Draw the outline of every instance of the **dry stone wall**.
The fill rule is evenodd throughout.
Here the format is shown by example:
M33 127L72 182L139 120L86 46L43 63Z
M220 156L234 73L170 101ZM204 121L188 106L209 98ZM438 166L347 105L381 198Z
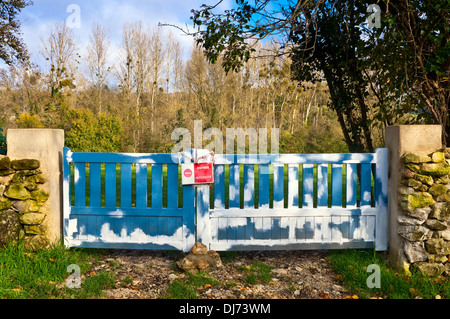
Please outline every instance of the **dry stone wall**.
M450 275L450 183L450 149L444 149L428 155L408 154L402 157L401 185L399 187L399 196L402 215L397 218L399 224L398 232L402 240L402 247L410 268L415 268L427 276Z
M23 240L27 249L33 250L47 246L49 241L46 235L47 231L45 223L46 216L41 210L42 205L48 200L49 194L41 187L46 181L40 169L40 161L33 159L10 160L9 156L0 156L0 245L8 244L8 241L15 242Z

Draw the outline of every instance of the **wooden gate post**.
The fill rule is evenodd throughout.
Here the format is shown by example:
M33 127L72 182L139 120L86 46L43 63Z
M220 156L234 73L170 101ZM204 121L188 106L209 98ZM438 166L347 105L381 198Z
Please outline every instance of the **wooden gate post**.
M198 185L197 188L197 224L196 226L197 240L205 245L210 248L211 233L210 232L210 217L209 213L210 201L210 185Z

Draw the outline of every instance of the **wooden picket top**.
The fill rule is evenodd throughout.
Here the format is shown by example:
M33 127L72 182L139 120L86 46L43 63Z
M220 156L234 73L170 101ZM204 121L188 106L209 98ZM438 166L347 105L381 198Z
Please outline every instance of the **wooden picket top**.
M214 185L180 186L179 157L167 154L75 153L64 147L63 182L64 196L64 235L69 247L153 249L172 249L188 251L197 239L215 250L355 248L374 247L378 250L387 250L387 149L377 149L374 154L313 154L215 155Z

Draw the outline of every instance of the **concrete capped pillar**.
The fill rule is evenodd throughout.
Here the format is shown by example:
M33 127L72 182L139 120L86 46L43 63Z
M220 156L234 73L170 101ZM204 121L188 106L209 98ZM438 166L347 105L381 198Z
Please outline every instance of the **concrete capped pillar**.
M389 175L388 192L389 196L388 211L388 252L391 263L403 268L405 257L401 245L402 242L398 234L398 224L397 219L401 214L401 210L399 204L399 196L398 189L401 179L401 157L408 153L412 153L422 155L427 155L443 148L441 139L442 133L442 127L439 125L400 125L398 126L390 126L386 128L385 135L385 147L389 149Z
M7 129L7 155L11 160L22 159L36 159L40 161L40 169L47 180L43 185L43 189L49 193L49 199L40 210L47 215L46 216L45 224L47 227L49 241L53 243L61 239L62 233L62 153L64 145L64 131L60 129Z

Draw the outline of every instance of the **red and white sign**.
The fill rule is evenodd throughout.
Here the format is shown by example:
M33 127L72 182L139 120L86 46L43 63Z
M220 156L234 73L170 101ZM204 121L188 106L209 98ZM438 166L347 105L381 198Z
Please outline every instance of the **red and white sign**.
M182 185L206 184L212 183L214 182L213 163L191 163L187 164L181 164L182 174Z
M214 181L214 173L213 166L214 168L213 159L213 153L209 152L203 156L198 156L197 161L193 163L181 164L182 176L182 185L208 184L213 183Z

